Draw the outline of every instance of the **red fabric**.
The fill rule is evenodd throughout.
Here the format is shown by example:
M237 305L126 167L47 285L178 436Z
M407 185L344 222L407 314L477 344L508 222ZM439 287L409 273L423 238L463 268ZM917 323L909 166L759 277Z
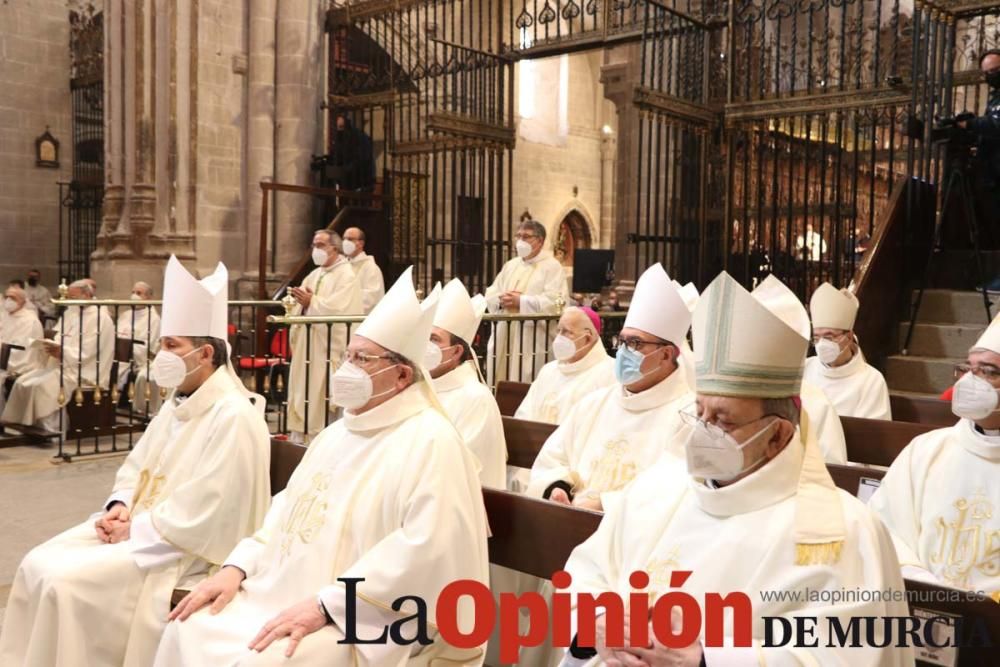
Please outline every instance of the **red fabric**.
M590 307L583 306L579 308L589 318L596 330L599 335L601 334L602 330L602 326L600 318L598 314Z
M950 386L940 395L940 399L946 401L951 402L954 389L954 386Z

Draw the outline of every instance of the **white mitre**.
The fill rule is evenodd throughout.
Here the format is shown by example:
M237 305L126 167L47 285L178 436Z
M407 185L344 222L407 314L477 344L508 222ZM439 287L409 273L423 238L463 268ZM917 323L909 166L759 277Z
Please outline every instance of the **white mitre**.
M645 270L637 282L623 326L625 328L635 328L678 345L684 342L691 323L691 314L674 282L669 277L659 262Z
M441 293L439 284L422 303L418 299L413 285L412 274L412 265L405 270L354 332L354 334L368 339L387 349L400 355L416 364L421 364Z
M432 325L440 328L461 339L468 345L472 345L486 309L486 300L482 295L470 296L464 285L458 278L454 278L443 287Z
M992 321L984 333L978 339L971 349L985 349L1000 354L1000 313Z
M211 337L226 341L228 337L228 271L220 261L213 273L200 281L190 274L175 256L171 255L165 271L160 336Z
M795 295L778 280L766 281L751 294L727 273L723 272L705 290L696 308L692 325L696 354L697 392L701 394L741 397L772 398L796 397L799 393L808 341L800 331L803 327L808 333L808 322L800 302L796 308L788 298ZM826 467L818 443L810 434L806 414L803 410L800 417L804 457L797 488L795 517L796 565L806 565L837 562L847 533L839 493Z
M696 286L690 282L682 285L675 280L671 280L672 283L676 288L689 311L693 312L697 304L700 295Z
M846 289L838 289L829 283L822 283L813 294L810 301L810 310L813 328L824 328L846 330L852 330L854 325L859 307L859 302L855 295Z

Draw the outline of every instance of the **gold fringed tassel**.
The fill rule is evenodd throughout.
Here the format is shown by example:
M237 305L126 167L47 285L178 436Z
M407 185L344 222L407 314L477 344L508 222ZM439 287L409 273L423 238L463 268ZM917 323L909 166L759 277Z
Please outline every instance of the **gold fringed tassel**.
M815 565L832 564L839 561L843 544L842 540L833 542L812 544L796 543L796 565Z

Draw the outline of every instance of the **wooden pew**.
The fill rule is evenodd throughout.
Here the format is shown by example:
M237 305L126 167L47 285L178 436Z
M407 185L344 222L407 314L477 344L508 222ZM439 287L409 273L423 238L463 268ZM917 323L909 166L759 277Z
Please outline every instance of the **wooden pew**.
M959 420L952 412L950 402L934 398L915 397L890 394L890 402L893 421L907 422L925 424L941 427L952 426Z
M509 416L502 417L504 433L508 454L507 465L524 468L531 468L533 463L546 439L556 429L556 425L517 419Z
M913 438L934 429L933 425L847 417L841 417L847 448L848 461L873 465L888 466Z
M826 466L836 486L855 496L861 496L860 492L864 486L874 489L878 486L886 473L885 469L853 465L828 464Z
M1000 661L1000 604L988 598L974 599L952 589L919 581L905 580L905 586L908 596L911 615L929 617L957 617L961 619L962 633L968 641L978 634L975 638L977 644L989 642L992 646L960 646L957 650L956 667L995 667ZM918 652L916 664L922 667L940 664L921 660ZM962 637L955 637L954 641L961 643ZM951 595L958 599L948 599Z
M513 416L526 395L531 384L511 381L499 381L496 390L496 400L502 416Z

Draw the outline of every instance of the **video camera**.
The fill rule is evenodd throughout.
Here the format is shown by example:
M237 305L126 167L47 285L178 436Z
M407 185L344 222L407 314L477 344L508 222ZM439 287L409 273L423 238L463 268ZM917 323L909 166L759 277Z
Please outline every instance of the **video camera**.
M964 112L955 116L940 119L931 130L931 142L936 143L947 143L954 147L966 147L970 148L976 144L976 135L967 128L960 127L959 123L974 119L976 115L971 112Z

